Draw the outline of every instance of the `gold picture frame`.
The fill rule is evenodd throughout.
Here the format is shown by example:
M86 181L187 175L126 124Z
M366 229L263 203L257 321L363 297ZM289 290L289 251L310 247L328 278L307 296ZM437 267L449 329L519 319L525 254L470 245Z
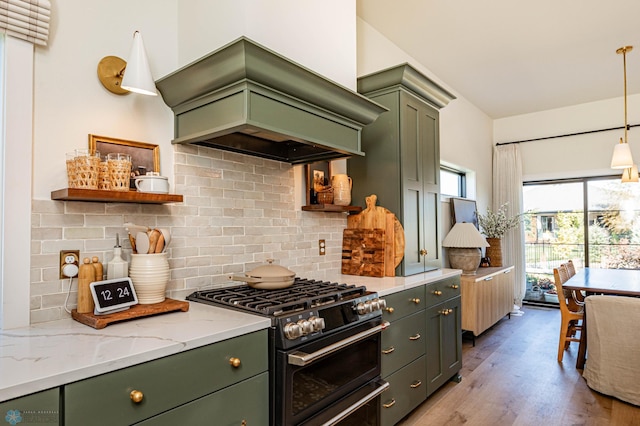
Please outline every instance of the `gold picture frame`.
M154 144L145 143L89 134L89 149L92 153L99 152L101 156L105 156L110 153L122 153L131 155L132 166L132 170L137 171L139 167L144 167L146 172L155 172L160 173L160 169L159 146Z

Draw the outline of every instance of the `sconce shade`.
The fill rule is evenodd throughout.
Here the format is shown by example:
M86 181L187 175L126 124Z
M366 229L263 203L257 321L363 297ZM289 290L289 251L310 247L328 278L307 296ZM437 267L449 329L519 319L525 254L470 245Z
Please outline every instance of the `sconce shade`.
M613 169L624 169L633 167L633 160L629 144L622 142L615 145L610 167Z
M622 176L622 183L632 183L639 182L639 179L638 166L634 164L631 168L628 168L624 169Z
M124 73L121 87L132 92L153 96L157 96L156 87L150 69L146 53L141 35L139 31L135 31L134 36L133 43Z
M443 247L462 248L472 248L489 247L489 245L484 237L480 233L473 223L460 222L455 224L442 242Z

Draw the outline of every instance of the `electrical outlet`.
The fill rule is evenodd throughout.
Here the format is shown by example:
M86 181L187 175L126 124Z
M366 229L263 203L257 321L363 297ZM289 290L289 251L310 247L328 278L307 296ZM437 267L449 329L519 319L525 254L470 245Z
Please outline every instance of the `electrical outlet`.
M319 242L319 255L325 255L326 253L326 246L325 241L324 239L320 239Z
M79 267L79 258L80 250L60 250L60 279L69 278L68 276L63 273L63 267L70 264L76 266L75 270L77 271ZM73 276L77 276L77 272L73 275Z

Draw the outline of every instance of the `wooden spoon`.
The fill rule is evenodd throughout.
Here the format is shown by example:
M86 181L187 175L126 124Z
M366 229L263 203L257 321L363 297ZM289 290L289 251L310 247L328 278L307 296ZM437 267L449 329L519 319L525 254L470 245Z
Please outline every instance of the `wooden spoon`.
M136 244L135 239L133 235L129 233L128 235L130 243L132 248L132 252L135 254L137 254L136 248Z
M162 236L161 232L157 229L153 229L149 234L149 245L148 252L146 253L151 254L156 253L156 248L159 237Z

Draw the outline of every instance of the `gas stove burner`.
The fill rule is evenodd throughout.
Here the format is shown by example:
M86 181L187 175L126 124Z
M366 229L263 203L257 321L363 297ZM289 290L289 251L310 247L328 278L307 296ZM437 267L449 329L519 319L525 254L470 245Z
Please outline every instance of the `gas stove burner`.
M366 288L352 285L341 284L324 281L296 278L293 285L287 288L275 290L256 289L246 285L242 285L195 292L189 296L187 300L202 301L222 305L274 317L288 314L299 311L311 309L345 300L356 298L367 294Z

